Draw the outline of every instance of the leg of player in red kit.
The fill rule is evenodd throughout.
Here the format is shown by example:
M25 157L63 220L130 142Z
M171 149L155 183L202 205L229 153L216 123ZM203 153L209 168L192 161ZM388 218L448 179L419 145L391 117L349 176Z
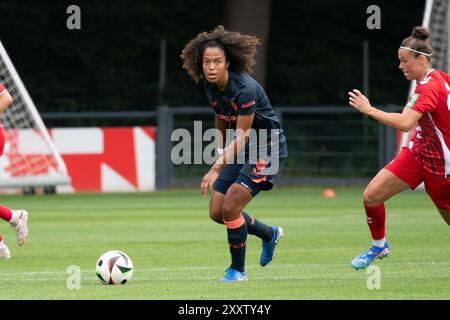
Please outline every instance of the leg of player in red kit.
M352 267L356 269L362 269L366 268L376 259L381 259L389 254L389 246L386 240L385 233L385 222L386 218L384 202L399 192L412 188L407 184L391 172L385 169L384 169L379 172L369 184L363 194L364 205L367 221L372 237L372 245L370 249L357 256L351 263Z
M17 236L17 240L19 245L23 245L26 243L28 234L28 223L27 225L28 217L28 212L24 210L12 210L4 206L0 206L0 218L10 223L11 227L15 230Z
M4 258L5 259L9 259L10 257L10 253L9 249L4 242L1 233L0 235L0 259Z

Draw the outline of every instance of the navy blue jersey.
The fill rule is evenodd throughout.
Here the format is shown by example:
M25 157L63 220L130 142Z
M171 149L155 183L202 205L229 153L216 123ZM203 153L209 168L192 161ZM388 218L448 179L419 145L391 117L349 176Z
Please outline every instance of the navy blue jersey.
M278 118L275 113L264 90L256 80L246 73L240 73L229 71L229 76L226 88L223 92L218 90L216 85L211 83L205 82L205 92L211 106L214 110L217 118L228 122L228 129L236 129L237 117L241 115L249 115L254 114L254 119L251 127L258 132L259 128L268 130L275 129L279 130L279 144L280 142L279 157L287 157L287 151L285 137ZM270 133L268 137L270 140Z
M215 111L217 117L230 123L229 128L235 128L236 124L237 116L255 114L252 126L255 129L281 129L279 121L275 113L263 88L249 75L245 73L238 73L230 71L226 90L222 92L218 90L216 85L205 82L205 88L206 94L211 106Z

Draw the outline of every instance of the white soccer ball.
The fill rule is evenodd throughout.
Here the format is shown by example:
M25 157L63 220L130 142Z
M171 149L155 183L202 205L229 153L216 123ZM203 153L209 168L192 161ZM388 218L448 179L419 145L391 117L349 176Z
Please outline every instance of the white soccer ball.
M133 265L132 261L128 255L123 252L117 250L113 250L105 253L97 260L96 269L96 273L99 279L102 284L111 284L109 285L123 284L127 283L131 279L133 272Z

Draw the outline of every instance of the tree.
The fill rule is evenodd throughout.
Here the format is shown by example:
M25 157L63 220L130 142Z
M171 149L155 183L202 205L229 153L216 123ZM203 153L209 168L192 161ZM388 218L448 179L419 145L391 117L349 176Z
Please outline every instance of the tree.
M264 88L266 75L267 55L270 22L271 0L226 0L225 11L225 27L231 31L236 31L258 37L262 43L260 50L257 56L257 62L254 71L254 77Z

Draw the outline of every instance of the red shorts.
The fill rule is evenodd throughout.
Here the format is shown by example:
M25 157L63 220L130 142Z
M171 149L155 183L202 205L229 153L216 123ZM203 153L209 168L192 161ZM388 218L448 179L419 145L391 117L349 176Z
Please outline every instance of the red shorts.
M391 172L407 184L413 189L417 188L423 181L424 183L426 191L434 203L439 209L450 210L450 178L444 178L438 177L423 169L416 160L411 152L408 148L404 147L401 151L385 168Z

